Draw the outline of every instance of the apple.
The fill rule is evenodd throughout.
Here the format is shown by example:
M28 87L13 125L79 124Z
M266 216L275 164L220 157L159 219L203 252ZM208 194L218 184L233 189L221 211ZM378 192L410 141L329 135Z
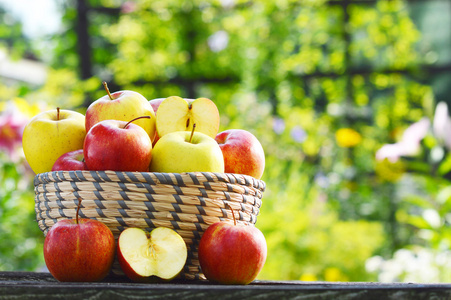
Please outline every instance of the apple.
M265 156L263 148L258 139L251 133L245 130L239 129L230 129L219 133L215 138L221 149L224 157L225 173L233 173L249 175L257 179L261 179L265 168Z
M139 228L130 227L126 229L120 234L117 247L118 259L121 268L128 278L134 281L149 281L157 277L166 280L170 280L176 277L184 267L187 259L187 248L183 239L178 233L171 229L163 227L159 227L154 229L149 233Z
M166 98L158 98L150 100L149 101L155 113L155 115L157 115L157 111L160 105ZM153 141L153 147L159 139L159 136L157 132Z
M223 155L219 146L215 140L205 134L198 132L194 132L194 125L192 132L184 131L180 131L169 133L160 138L156 144L152 152L153 157L149 169L152 172L175 173L192 172L213 172L224 173L224 160Z
M166 98L154 98L156 99L149 100L149 102L151 105L154 111L155 115L157 114L157 111L160 105Z
M149 116L143 116L134 119L128 122L117 120L104 120L94 125L87 133L83 147L85 160L88 170L103 170L124 171L147 172L152 158L152 142L146 131L141 127L133 123L142 118L149 118Z
M106 277L110 271L115 257L115 240L111 231L106 225L99 221L92 219L79 218L78 215L81 200L79 198L79 204L75 219L64 219L57 222L48 232L44 242L44 259L48 269L55 279L64 282L85 282L100 281Z
M190 99L186 99L176 96L172 96L167 98L159 105L156 123L157 133L160 138L169 133L179 131L191 131L193 127L193 124L196 124L196 131L203 133L213 138L218 134L220 117L217 107L214 102L206 98L199 98L194 100Z
M74 111L57 109L42 112L32 118L25 126L22 139L23 149L26 159L33 171L37 174L51 171L56 160L65 153L83 148L84 139L86 134L85 125L85 115Z
M151 118L141 119L135 123L140 126L148 133L149 137L153 140L156 132L155 123L156 120L154 111L148 100L142 95L136 92L127 90L118 91L111 94L107 86L106 82L103 82L107 94L90 104L86 112L86 120L85 124L87 133L95 124L101 121L111 119L115 120L128 121L134 118L142 116L148 116Z
M52 171L60 171L83 170L88 170L86 164L84 160L83 149L79 149L77 150L71 151L64 154L57 159L54 164L52 168Z
M248 284L254 280L262 269L265 263L267 255L267 247L265 238L263 234L259 229L252 225L237 225L233 210L232 211L234 225L227 222L218 222L209 226L200 239L198 250L199 262L203 273L209 281L225 284Z

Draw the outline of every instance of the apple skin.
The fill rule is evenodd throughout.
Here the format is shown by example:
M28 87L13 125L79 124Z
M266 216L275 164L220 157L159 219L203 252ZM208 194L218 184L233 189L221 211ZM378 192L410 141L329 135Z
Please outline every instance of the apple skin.
M225 171L227 173L232 173L249 175L257 179L261 179L265 168L265 156L263 148L258 139L251 133L245 130L239 129L231 129L218 133L215 139L219 145L222 151L224 159Z
M124 121L128 121L141 116L150 116L150 119L144 119L136 121L135 123L144 129L152 140L155 138L156 130L155 124L156 120L154 111L148 100L140 94L133 91L125 90L123 91L118 91L111 94L113 99L106 95L98 99L89 105L86 112L86 119L85 123L86 131L87 132L96 124L101 121L111 119Z
M46 265L53 277L59 281L66 282L85 282L100 281L106 277L111 269L115 255L115 242L114 237L110 229L105 225L99 221L90 219L79 219L77 224L75 219L64 219L57 222L49 231L44 242L44 257Z
M104 170L142 172L147 172L152 156L152 142L146 131L139 126L133 123L128 124L127 128L123 128L128 122L116 120L105 120L98 123L91 128L86 136L83 149L86 165L89 170Z
M56 160L62 155L73 150L82 149L86 133L85 126L85 116L77 112L69 110L59 110L55 109L40 113L33 117L27 124L24 129L22 140L24 154L29 165L36 174L41 173L50 172Z
M84 160L83 149L79 149L77 150L71 151L64 154L57 159L54 164L52 168L52 171L63 171L84 170L88 170L88 169Z
M179 131L166 134L156 143L152 153L153 157L149 169L152 172L174 173L193 172L213 172L224 173L224 159L221 150L215 140L205 134L198 132L194 132L190 143L191 133L187 131Z
M199 244L198 251L200 265L203 273L209 281L225 284L239 284L246 285L253 281L257 276L263 267L265 263L267 255L267 247L265 237L259 229L252 225L248 226L242 225L235 225L224 222L218 222L209 226L203 234Z

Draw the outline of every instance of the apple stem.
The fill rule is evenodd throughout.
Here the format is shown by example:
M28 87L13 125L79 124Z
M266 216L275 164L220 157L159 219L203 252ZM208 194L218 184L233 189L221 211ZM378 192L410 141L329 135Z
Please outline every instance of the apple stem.
M127 123L126 124L124 127L124 129L131 123L139 119L145 118L149 119L152 117L150 116L141 116L136 118L135 118L130 121Z
M57 112L57 115L56 120L59 121L60 119L60 107L58 107L56 108Z
M79 212L81 205L82 200L79 196L77 199L78 199L78 202L76 214L76 223L78 226L79 222Z
M110 92L107 84L106 81L103 81L102 83L110 99L110 100L114 100Z
M235 227L237 224L235 216L234 211L231 206L227 203L225 203L225 207L227 208L228 207L232 212L232 213L233 218L234 222Z
M193 126L191 133L190 139L189 142L190 144L192 141L192 140L194 133L196 125L196 123L194 123Z

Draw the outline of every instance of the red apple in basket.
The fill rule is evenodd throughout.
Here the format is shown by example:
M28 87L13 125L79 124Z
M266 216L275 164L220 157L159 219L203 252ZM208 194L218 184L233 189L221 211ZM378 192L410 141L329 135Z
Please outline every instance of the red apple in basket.
M102 170L125 171L147 172L152 156L152 141L144 129L132 122L141 118L148 118L144 116L133 119L129 122L114 120L105 120L98 123L89 130L85 138L84 145L84 154L86 165L89 170Z
M157 111L160 105L166 98L154 98L156 99L149 100L149 102L151 105L154 111L155 115L157 114Z
M226 222L218 222L210 225L203 234L199 244L198 253L200 265L203 273L209 281L225 284L248 284L254 280L262 269L266 260L267 252L267 247L265 237L259 229L252 225L237 225L235 217L232 210L234 220L234 224L230 224Z
M99 221L91 219L78 218L79 203L75 219L64 219L57 222L48 232L44 242L44 257L46 265L53 277L59 281L66 282L86 282L99 281L105 278L111 269L115 255L115 241L111 230L105 225Z
M218 143L222 151L224 157L225 171L227 173L233 173L249 175L257 179L262 177L265 167L265 156L263 148L258 139L251 133L245 130L239 129L231 129L224 131L217 134L215 139Z
M83 170L88 170L86 164L84 160L83 149L78 149L80 150L76 150L68 152L60 156L55 162L52 168L52 171L60 171Z
M167 280L172 279L178 275L185 265L187 257L187 249L186 244L183 239L178 233L171 229L163 227L159 227L154 229L149 233L139 228L127 228L119 235L117 250L119 263L123 271L131 280L140 282L150 281L156 277Z

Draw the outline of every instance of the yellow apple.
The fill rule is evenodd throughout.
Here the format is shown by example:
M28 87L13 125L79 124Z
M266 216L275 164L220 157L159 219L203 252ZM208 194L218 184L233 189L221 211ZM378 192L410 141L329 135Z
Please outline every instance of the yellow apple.
M154 140L156 132L155 122L156 122L155 114L151 104L149 102L144 96L136 92L127 90L110 93L105 81L104 86L108 94L91 103L86 112L86 119L85 124L87 132L96 124L104 120L118 120L127 122L135 118L143 116L150 116L150 119L141 119L136 121L135 124L141 126L148 134L152 141Z
M51 171L54 163L61 155L74 150L82 149L86 133L85 126L85 117L83 114L69 110L61 110L58 108L56 109L40 113L31 119L24 129L22 141L24 153L28 163L36 174Z
M214 102L206 98L199 98L194 100L190 99L186 99L176 96L172 96L167 98L159 105L156 123L157 133L160 138L169 133L179 131L192 131L193 125L196 124L196 132L204 133L214 139L219 130L220 118L218 109Z
M213 172L224 173L224 160L222 152L217 142L212 138L200 132L176 131L165 135L159 139L152 151L152 160L149 169L152 172L174 173L193 172Z

